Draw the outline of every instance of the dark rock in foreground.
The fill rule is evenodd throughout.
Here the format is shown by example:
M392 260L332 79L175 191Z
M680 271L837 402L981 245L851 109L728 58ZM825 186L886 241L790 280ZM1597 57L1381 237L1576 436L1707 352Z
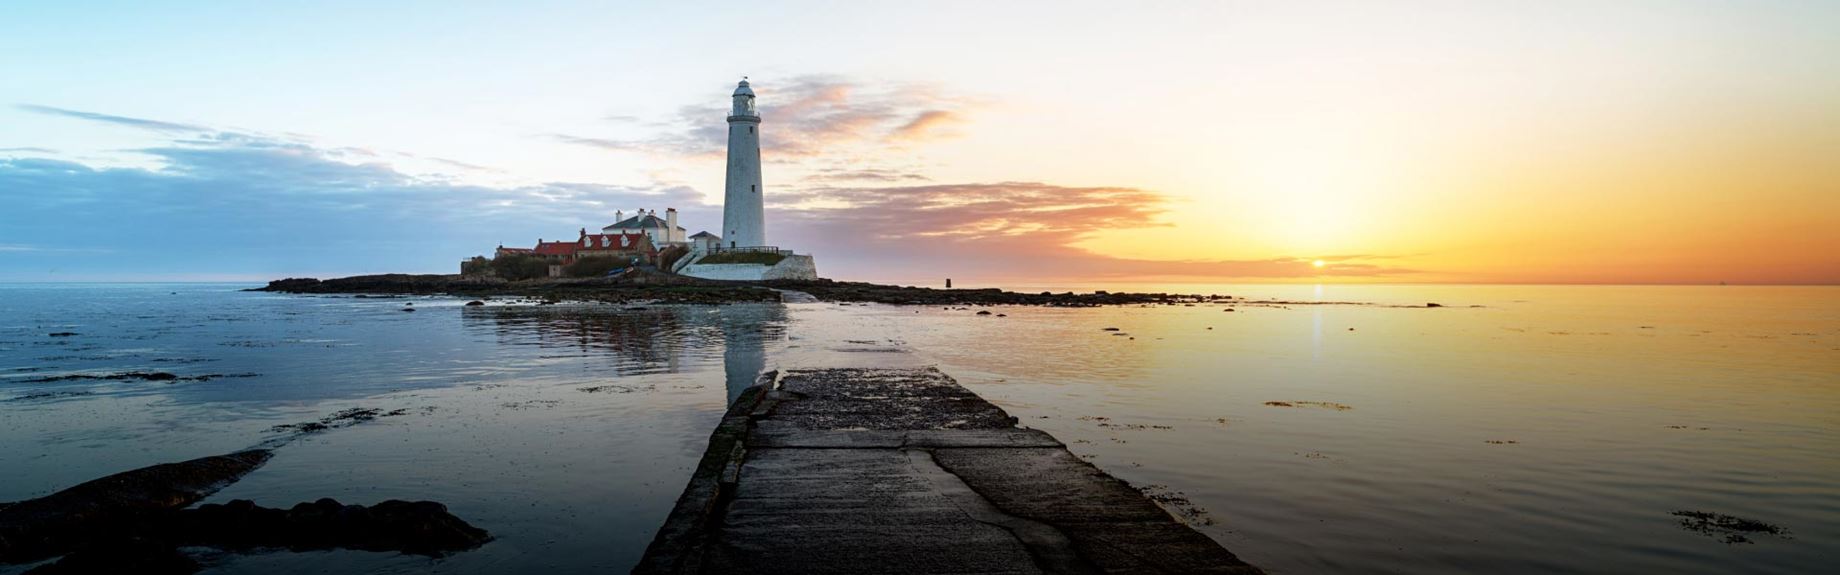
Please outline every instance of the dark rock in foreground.
M30 575L138 573L193 574L203 566L177 550L181 547L206 547L238 552L272 549L299 551L338 549L389 551L432 556L476 548L492 539L489 534L452 515L441 503L388 500L373 506L345 505L331 499L323 499L284 510L260 507L247 500L234 500L227 504L209 504L193 509L142 516L130 524L106 526L57 562L28 570Z
M0 563L21 563L52 557L68 551L117 526L139 520L142 515L186 507L206 497L266 463L273 454L267 450L252 450L147 467L96 479L41 498L13 503L0 508Z
M207 546L228 550L247 550L265 548L285 548L296 551L340 548L371 551L397 551L410 554L435 556L478 547L491 539L488 533L449 513L446 507L438 502L389 500L371 506L342 504L331 498L300 504L286 510L260 507L247 500L235 500L225 504L209 504L181 512L169 525L169 539L186 546Z
M444 505L433 502L386 501L373 506L345 505L328 498L283 510L260 507L245 499L184 509L256 469L273 456L269 450L252 450L133 470L90 481L42 498L0 505L0 564L21 564L62 556L58 561L33 568L28 574L93 573L189 574L203 568L198 562L178 550L183 547L208 547L237 552L271 549L309 550L344 549L399 552L433 556L475 548L490 540L490 535L449 513Z

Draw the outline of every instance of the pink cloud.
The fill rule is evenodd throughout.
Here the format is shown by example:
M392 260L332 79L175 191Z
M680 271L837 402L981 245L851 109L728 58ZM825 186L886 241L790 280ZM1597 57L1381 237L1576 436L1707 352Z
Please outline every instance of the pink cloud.
M1062 278L1098 279L1111 277L1274 278L1399 275L1415 272L1386 263L1391 257L1362 254L1322 257L1336 265L1315 269L1310 258L1280 257L1252 260L1207 260L1165 261L1105 255L1074 246L1105 231L1168 226L1158 218L1169 209L1169 199L1157 192L1130 187L1071 187L1029 182L882 187L820 187L778 194L776 205L787 206L771 213L769 233L782 245L818 254L825 274L841 277L901 279L943 277Z
M892 140L916 141L942 135L937 129L961 120L963 101L938 95L934 89L905 86L871 87L834 76L803 76L780 82L757 82L754 87L760 94L760 113L763 119L762 147L774 157L804 159L837 152L840 148ZM682 157L719 157L726 147L727 127L722 121L728 111L727 98L717 97L681 108L666 130L647 137L625 140L552 133L551 139L570 144Z
M893 140L915 140L944 135L939 129L954 124L958 123L962 120L956 113L946 110L928 110L920 113L911 120L897 128L889 137Z

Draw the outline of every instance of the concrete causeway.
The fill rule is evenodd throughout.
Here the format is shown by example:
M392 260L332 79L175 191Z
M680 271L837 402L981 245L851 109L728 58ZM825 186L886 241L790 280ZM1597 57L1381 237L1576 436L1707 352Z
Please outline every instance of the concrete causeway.
M934 368L916 369L818 369L769 373L731 405L685 490L634 573L643 574L752 573L1026 574L1033 573L1261 573L1205 536L1184 525L1133 488L1077 457L1046 432L1017 427L1015 419Z

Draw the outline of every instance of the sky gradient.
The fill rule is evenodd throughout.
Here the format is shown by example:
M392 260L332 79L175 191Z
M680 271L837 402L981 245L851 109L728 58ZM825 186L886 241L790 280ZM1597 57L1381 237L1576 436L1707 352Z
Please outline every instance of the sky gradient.
M828 278L910 282L1279 281L1560 283L1840 283L1840 57L1840 2L1601 2L979 3L760 2L747 6L696 2L342 3L252 7L215 3L6 2L0 17L0 281L239 280L393 272L453 273L462 258L611 224L614 210L679 208L690 231L719 229L725 108L735 81L748 74L760 99L769 242L813 254Z

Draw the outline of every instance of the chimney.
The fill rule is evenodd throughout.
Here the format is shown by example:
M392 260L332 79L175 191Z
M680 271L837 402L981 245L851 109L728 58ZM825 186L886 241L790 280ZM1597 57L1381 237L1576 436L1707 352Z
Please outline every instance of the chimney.
M623 215L623 210L616 210L616 223L624 220L625 219Z
M580 229L580 236L578 237L584 237L587 235L585 231L585 227Z
M666 221L667 225L666 232L666 237L675 242L675 235L678 228L678 222L677 211L673 208L668 208L666 214Z

